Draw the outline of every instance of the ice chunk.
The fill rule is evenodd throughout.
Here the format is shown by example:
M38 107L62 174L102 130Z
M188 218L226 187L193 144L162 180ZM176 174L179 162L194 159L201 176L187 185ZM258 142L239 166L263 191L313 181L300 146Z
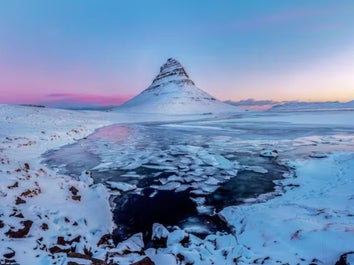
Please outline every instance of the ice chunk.
M309 156L312 158L324 158L328 157L328 154L327 154L323 152L312 152Z
M187 237L188 237L188 234L183 230L178 229L178 230L173 231L170 233L169 234L167 241L167 245L170 246L180 242Z
M172 254L156 253L156 249L155 251L153 251L146 253L151 259L154 263L156 265L177 265L176 257L173 255Z
M94 170L98 170L110 168L112 164L112 162L104 162L106 163L102 163L91 169Z
M153 240L158 239L167 238L169 234L169 232L163 225L158 223L154 223L152 229L152 235L151 239Z
M187 189L191 187L188 185L182 184L177 188L176 187L175 192L179 192L187 190Z
M209 177L204 183L208 185L216 185L220 183L220 180L217 179L213 177Z
M130 183L118 182L110 181L106 181L106 184L112 189L116 189L124 192L136 189L136 185L128 184Z
M189 224L191 225L187 225L184 229L187 233L200 234L210 234L210 230L206 227L202 225L194 224Z
M143 165L143 167L151 169L162 170L171 170L176 171L177 169L176 167L172 166L156 165Z
M192 202L193 201L198 205L203 205L205 203L206 199L205 197L194 197L196 198L191 198Z
M214 211L214 207L210 206L201 205L196 207L199 214L212 214Z
M233 163L224 157L220 155L217 154L213 155L204 150L202 150L202 151L198 153L198 155L203 162L205 163L221 169L232 169L233 167Z
M245 166L247 165L243 166L244 171L245 170L252 171L254 172L263 174L268 173L268 170L260 166Z
M160 190L173 190L181 186L181 183L179 182L170 182L166 183L167 184L161 186L153 185L150 187L152 188Z
M278 155L279 155L277 150L263 150L260 152L260 156L264 157L268 157L273 158L278 157Z
M179 176L173 175L168 177L168 181L170 182L174 181L183 182L183 178Z
M142 233L139 233L135 234L126 240L118 244L116 248L117 253L122 255L131 252L139 252L143 249L144 245Z
M79 176L79 180L84 183L90 186L91 184L92 186L93 182L92 173L89 171L85 171Z

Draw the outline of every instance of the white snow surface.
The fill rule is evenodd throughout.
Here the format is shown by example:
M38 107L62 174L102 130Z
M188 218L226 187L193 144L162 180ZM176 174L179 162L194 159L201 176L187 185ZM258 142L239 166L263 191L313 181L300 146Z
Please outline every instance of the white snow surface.
M13 259L19 264L67 264L70 260L82 264L93 264L88 258L70 258L62 253L50 253L53 247L68 248L73 247L77 253L84 253L84 249L90 249L94 258L104 260L108 256L113 261L120 264L130 264L148 256L158 265L173 264L266 264L334 264L343 253L353 251L354 225L354 136L305 137L282 141L266 139L246 140L246 144L261 147L265 143L279 147L281 157L283 150L289 150L297 145L307 145L318 149L322 146L333 149L326 157L309 158L311 152L294 160L282 160L284 164L293 165L296 170L296 177L290 176L278 182L280 197L266 196L244 205L227 207L219 213L235 230L234 234L210 234L203 240L177 227L167 233L164 229L155 229L155 233L167 235L167 248L146 249L140 233L115 246L96 245L102 236L112 232L113 224L108 189L101 184L92 185L92 180L84 173L79 181L53 171L40 163L40 155L46 151L75 141L90 134L96 129L110 124L146 121L166 121L186 119L186 116L140 115L86 111L71 111L19 106L0 105L0 264L5 262L4 254L15 252ZM239 118L247 123L252 122L261 128L263 123L276 120L284 128L296 122L306 124L328 124L332 126L353 126L353 112L329 113L325 118L318 113L282 114L251 115ZM178 145L177 149L187 148L194 151L207 164L227 170L231 162L225 157L205 153L198 154L198 147ZM24 228L24 221L33 221L26 235L18 239L12 235ZM208 192L212 186L196 182L202 192ZM349 152L338 152L334 147L347 144ZM353 255L348 255L347 263L353 265ZM210 178L207 184L217 184L217 179ZM240 148L244 140L240 140L235 148ZM186 245L181 243L186 237L190 242ZM174 180L173 185L183 187ZM201 118L192 115L189 119ZM261 168L249 168L256 171Z

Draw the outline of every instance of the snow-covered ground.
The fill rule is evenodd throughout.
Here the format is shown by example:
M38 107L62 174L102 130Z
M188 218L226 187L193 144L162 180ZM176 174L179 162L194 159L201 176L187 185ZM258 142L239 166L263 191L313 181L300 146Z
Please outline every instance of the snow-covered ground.
M81 264L102 264L111 260L119 264L131 264L147 256L157 264L335 264L343 253L354 251L354 137L354 112L319 113L285 114L264 114L246 113L229 123L227 119L221 120L177 123L172 120L198 119L202 116L187 116L137 115L106 112L72 111L16 106L0 105L0 263L27 264L67 264L72 261ZM153 239L165 241L166 247L156 249L151 247L146 248L139 233L115 246L106 234L112 233L113 223L109 201L110 191L101 184L91 185L90 178L83 173L81 181L59 174L41 164L40 157L45 151L59 147L85 137L98 128L115 123L130 123L143 121L168 121L171 128L187 130L210 130L214 129L238 132L240 136L235 143L235 148L250 147L261 150L260 155L270 156L296 169L296 177L290 176L278 182L277 197L261 196L242 205L227 207L219 213L234 230L234 234L211 234L203 240L179 228L168 231L161 225L154 225ZM245 170L267 171L255 165ZM347 260L348 264L354 264L354 256L349 254ZM269 122L282 131L269 130ZM112 183L111 185L126 189L128 185ZM316 129L321 135L308 134ZM221 145L225 139L217 138ZM301 131L293 129L301 126Z
M337 153L322 159L315 158L306 160L299 160L295 162L297 177L287 179L281 182L285 187L286 191L282 196L274 198L263 203L248 205L227 207L220 213L234 228L242 256L241 260L245 263L268 264L286 263L293 264L335 264L341 254L354 250L354 153Z

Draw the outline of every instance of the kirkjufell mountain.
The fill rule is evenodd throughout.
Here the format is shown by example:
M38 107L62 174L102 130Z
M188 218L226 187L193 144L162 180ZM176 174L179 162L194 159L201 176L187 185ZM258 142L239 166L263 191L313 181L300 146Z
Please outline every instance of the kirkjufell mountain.
M169 58L166 63L161 66L159 74L154 79L151 85L141 93L117 108L117 110L125 112L148 113L179 114L191 114L212 113L235 112L242 111L238 108L222 102L216 99L204 91L196 87L195 83L190 79L183 66L176 60L172 58Z

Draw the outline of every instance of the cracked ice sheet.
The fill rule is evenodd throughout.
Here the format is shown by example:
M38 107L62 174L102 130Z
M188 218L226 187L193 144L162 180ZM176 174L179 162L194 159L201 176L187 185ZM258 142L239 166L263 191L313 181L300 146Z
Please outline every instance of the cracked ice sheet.
M297 264L309 264L315 258L319 260L324 264L335 264L341 254L348 251L353 251L354 219L354 153L336 153L327 158L321 159L312 159L297 161L297 178L285 180L301 186L288 191L283 195L260 204L227 207L219 213L235 228L240 246L250 249L247 255L243 257L244 264L248 264L252 260L270 257L272 263L279 260L284 263Z

